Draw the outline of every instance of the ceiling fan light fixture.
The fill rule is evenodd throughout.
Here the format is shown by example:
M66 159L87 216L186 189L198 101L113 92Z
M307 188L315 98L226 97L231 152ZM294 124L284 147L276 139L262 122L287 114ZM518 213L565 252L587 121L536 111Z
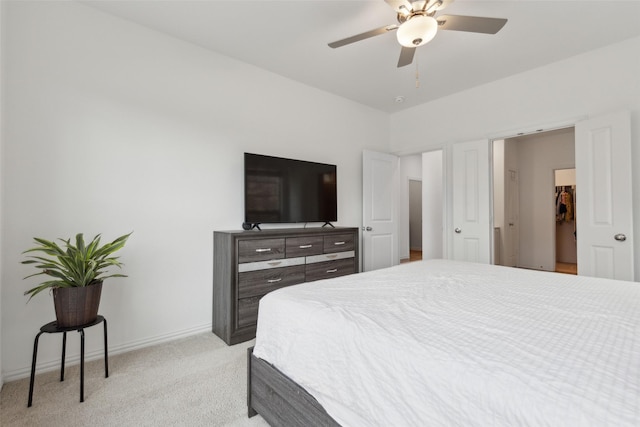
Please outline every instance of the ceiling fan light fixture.
M427 43L433 39L437 31L438 25L437 21L433 17L425 15L416 15L404 22L397 30L397 37L398 41L402 46L409 47L417 47Z

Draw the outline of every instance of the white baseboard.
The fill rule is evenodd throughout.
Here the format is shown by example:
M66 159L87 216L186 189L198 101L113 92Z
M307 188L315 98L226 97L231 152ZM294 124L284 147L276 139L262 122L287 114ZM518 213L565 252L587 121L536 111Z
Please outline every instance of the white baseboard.
M127 343L115 346L109 346L108 351L108 356L113 356L135 350L144 348L206 332L211 332L212 323L202 325L187 329ZM3 374L2 381L4 383L30 377L31 366L29 365ZM60 358L53 360L38 362L36 368L36 374L47 372L60 369ZM85 353L85 362L101 359L104 357L103 349L98 350ZM79 354L66 358L65 366L72 366L80 363L80 359Z

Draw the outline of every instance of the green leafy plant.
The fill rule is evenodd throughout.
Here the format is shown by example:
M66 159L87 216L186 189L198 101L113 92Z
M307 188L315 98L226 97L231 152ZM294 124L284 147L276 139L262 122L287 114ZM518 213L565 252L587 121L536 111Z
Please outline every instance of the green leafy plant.
M46 289L70 287L82 287L112 277L128 277L122 274L113 274L105 275L105 269L113 266L121 268L122 264L117 257L111 256L123 247L131 233L119 237L113 241L100 246L100 234L96 235L92 241L86 244L82 233L76 235L75 244L69 239L59 239L64 245L59 245L54 242L39 238L33 238L38 246L24 251L23 254L39 252L43 255L28 255L26 260L21 264L32 264L39 272L26 276L25 279L40 275L47 275L50 279L23 293L30 296L29 300L37 294Z

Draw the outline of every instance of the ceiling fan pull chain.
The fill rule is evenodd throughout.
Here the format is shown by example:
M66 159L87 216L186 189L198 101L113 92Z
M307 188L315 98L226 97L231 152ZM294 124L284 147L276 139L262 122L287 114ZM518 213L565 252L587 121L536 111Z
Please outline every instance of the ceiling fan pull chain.
M415 76L416 78L416 82L415 84L417 90L420 86L419 73L418 63L418 59L417 54L415 58L416 70Z

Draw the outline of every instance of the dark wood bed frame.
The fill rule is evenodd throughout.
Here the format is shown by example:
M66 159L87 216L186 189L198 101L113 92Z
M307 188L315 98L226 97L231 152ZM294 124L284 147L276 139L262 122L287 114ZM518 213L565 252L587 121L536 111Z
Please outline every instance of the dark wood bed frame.
M302 427L319 426L340 426L309 393L271 364L253 355L253 347L248 349L247 394L248 416L251 417L259 413L271 426L298 426Z

